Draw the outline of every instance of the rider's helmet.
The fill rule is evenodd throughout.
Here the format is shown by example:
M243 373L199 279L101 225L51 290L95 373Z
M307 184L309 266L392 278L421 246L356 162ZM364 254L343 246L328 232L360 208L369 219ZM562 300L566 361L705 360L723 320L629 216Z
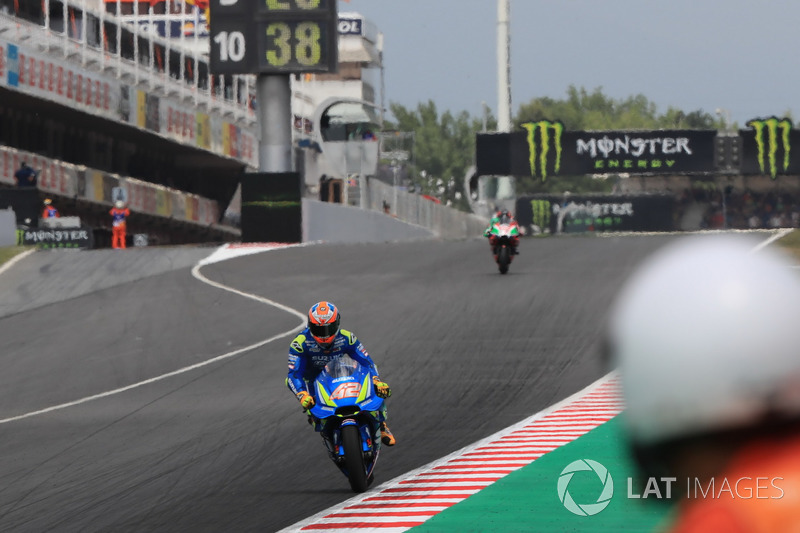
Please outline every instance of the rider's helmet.
M800 419L800 326L800 279L785 258L771 247L756 250L756 242L740 236L715 236L686 237L665 247L650 257L628 281L615 302L609 323L607 348L614 364L619 368L626 407L624 420L637 457L664 460L678 444L699 437L745 431L752 427L774 427L774 422Z
M325 350L329 349L332 345L339 331L341 315L335 305L326 301L320 301L312 306L308 313L308 328L315 341Z
M499 217L501 223L510 223L512 217L510 213L507 209L502 209L502 210L498 212L498 219Z
M48 206L52 204L52 200L48 198L45 198L43 204L44 202L44 205Z
M120 200L119 200L115 202L115 207L118 209L122 209L124 206L124 202L123 202Z

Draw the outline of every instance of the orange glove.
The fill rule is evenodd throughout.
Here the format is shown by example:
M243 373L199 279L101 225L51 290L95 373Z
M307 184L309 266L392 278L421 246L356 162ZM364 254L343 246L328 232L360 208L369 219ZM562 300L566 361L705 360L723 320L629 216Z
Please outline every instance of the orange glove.
M296 395L303 409L309 409L315 405L315 401L313 397L306 391L301 391Z
M380 380L377 376L373 376L373 384L377 395L382 398L387 398L391 396L391 389L388 384Z

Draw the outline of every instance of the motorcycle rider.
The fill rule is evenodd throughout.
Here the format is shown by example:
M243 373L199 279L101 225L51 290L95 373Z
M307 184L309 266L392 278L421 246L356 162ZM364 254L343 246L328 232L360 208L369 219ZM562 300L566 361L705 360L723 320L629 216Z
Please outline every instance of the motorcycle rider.
M496 239L491 234L492 227L496 224L508 224L519 227L517 222L511 213L506 209L502 209L497 211L493 218L489 222L489 224L483 235L488 238L491 249L494 250ZM513 236L511 239L512 251L513 255L518 255L519 236Z
M329 361L346 354L361 364L369 368L373 376L373 384L377 395L382 398L391 397L391 388L379 378L377 367L362 344L352 332L340 328L341 313L333 303L326 301L321 301L316 303L309 309L307 327L296 336L289 346L287 385L297 398L305 411L316 404L313 395L309 393L309 386ZM395 446L396 440L384 421L380 425L382 443L388 446ZM386 408L384 403L383 414L385 420Z

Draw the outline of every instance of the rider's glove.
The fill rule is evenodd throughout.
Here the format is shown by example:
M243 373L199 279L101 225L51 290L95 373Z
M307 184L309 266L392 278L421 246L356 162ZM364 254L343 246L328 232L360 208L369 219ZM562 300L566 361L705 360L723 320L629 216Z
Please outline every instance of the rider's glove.
M373 384L377 395L382 398L387 398L391 396L391 389L388 384L382 381L377 377L373 375Z
M313 397L306 391L301 391L296 395L301 405L304 409L309 409L315 405L315 401Z

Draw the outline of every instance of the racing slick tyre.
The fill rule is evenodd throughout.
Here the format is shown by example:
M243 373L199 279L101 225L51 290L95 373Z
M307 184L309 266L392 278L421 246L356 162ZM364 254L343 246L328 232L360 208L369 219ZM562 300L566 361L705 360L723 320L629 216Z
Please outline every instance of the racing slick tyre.
M510 252L508 246L501 246L498 252L498 266L500 274L506 274L508 271L510 259Z
M362 449L360 432L357 426L353 425L348 425L341 428L342 444L344 448L345 462L349 480L351 487L354 492L362 492L366 491L369 484L368 482L365 463Z

